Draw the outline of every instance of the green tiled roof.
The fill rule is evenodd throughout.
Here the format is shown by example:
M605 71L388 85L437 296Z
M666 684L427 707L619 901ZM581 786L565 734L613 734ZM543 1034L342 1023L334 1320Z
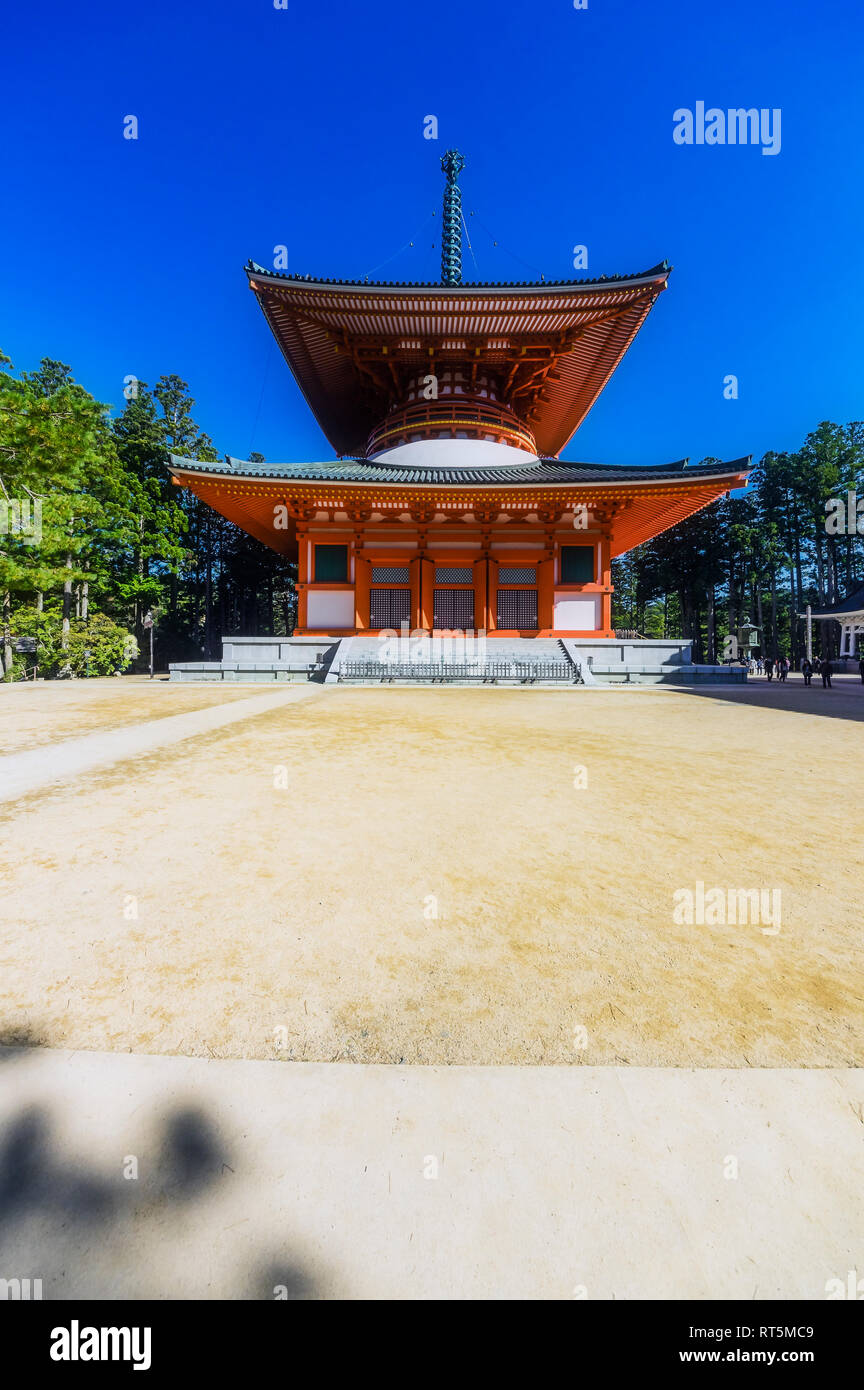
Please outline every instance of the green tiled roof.
M355 483L390 483L406 485L522 485L657 482L672 480L721 477L747 471L751 463L749 457L722 464L708 463L690 466L686 459L668 465L633 467L565 462L546 458L498 467L427 468L388 464L385 460L344 459L328 463L290 463L250 462L227 457L224 467L171 454L171 465L178 470L217 473L240 478Z

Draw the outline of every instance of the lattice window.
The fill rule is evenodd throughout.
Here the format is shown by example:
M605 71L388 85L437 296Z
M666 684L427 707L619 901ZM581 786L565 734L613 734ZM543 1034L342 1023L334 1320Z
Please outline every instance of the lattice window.
M514 584L533 584L537 582L537 571L535 566L527 567L505 566L501 565L498 574L500 582Z
M514 630L533 630L538 628L537 590L508 590L499 588L497 592L497 624L499 628Z
M440 566L436 565L435 574L435 582L441 584L447 583L460 584L473 584L473 566Z
M370 593L370 627L374 629L399 629L402 622L410 622L410 611L411 597L409 589L372 589Z
M435 589L433 604L433 626L437 629L456 630L461 631L474 629L474 590L461 590Z
M410 566L384 565L372 565L372 583L402 584L410 582Z

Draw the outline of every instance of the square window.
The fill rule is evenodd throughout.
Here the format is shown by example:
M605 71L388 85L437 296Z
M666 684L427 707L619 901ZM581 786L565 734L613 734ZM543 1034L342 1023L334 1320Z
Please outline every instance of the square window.
M314 566L315 582L346 582L348 574L348 545L316 544L314 548L315 565Z
M595 579L594 546L568 546L561 546L561 583L592 583Z

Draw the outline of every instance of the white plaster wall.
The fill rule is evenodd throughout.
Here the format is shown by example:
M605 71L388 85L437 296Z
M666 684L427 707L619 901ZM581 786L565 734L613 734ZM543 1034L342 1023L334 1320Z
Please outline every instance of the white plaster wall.
M557 630L595 631L600 628L600 604L601 596L590 594L582 596L563 595L554 597L554 608L553 627Z
M307 626L325 629L332 628L341 629L354 627L355 613L355 600L353 590L324 590L320 591L310 590L307 596Z

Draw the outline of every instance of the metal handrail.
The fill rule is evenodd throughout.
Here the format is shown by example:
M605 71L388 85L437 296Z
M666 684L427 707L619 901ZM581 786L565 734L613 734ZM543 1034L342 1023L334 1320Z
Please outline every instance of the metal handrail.
M580 668L566 661L524 661L503 659L496 661L474 662L384 662L377 660L356 660L343 662L338 671L339 680L362 679L391 683L396 680L442 683L447 681L468 679L491 683L501 680L513 680L525 684L540 681L554 681L577 683L581 680Z

